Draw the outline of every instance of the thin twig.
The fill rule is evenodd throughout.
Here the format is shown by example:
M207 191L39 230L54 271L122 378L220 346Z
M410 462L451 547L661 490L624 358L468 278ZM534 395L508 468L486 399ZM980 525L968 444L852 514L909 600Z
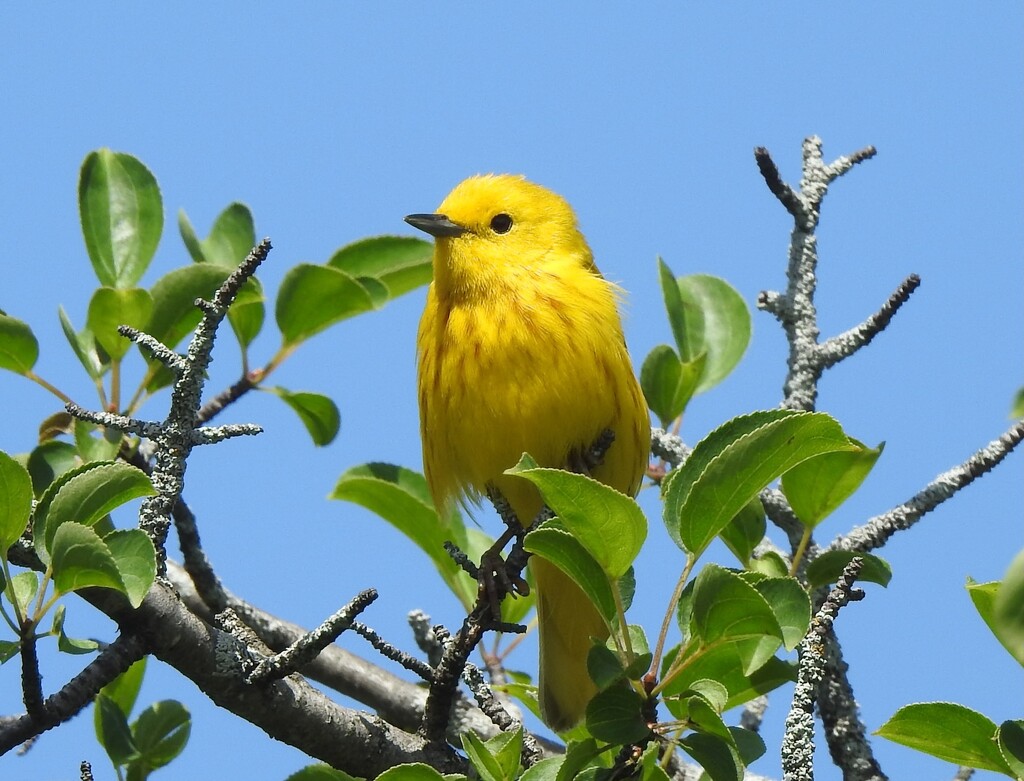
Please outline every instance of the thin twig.
M216 395L200 408L196 417L198 423L206 423L228 406L253 389L257 387L249 375L245 375L229 387Z
M384 640L376 632L358 621L352 623L351 627L354 632L369 642L373 648L387 658L399 664L425 681L430 682L435 674L432 667Z
M256 685L264 684L272 680L278 680L300 670L317 656L328 645L332 643L345 631L353 626L355 618L377 599L378 593L373 589L367 589L361 592L346 605L328 618L318 627L302 637L283 651L261 661L255 670L248 674L247 682Z
M921 279L917 274L912 274L903 281L879 310L857 326L841 334L830 338L819 346L823 369L827 369L865 347L880 333L885 329L901 306L908 301L911 295L921 285Z
M534 737L524 730L522 722L508 713L486 682L480 670L473 664L467 663L462 676L480 708L502 732L508 732L523 728L523 745L521 755L521 762L525 768L530 768L544 757L543 750Z
M914 525L923 516L954 495L972 482L992 469L1014 450L1024 437L1024 419L1017 422L998 438L976 452L961 464L939 475L906 502L870 520L865 524L838 538L828 546L829 550L836 549L869 552L884 545L893 535Z

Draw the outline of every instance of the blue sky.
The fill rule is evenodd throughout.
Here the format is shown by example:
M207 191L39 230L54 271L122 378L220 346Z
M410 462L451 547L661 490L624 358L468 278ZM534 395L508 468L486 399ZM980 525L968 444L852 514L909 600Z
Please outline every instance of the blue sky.
M909 272L921 274L923 285L880 339L822 380L819 408L835 415L852 436L887 448L864 488L819 529L820 542L895 505L1006 429L1011 398L1021 383L1022 291L1022 8L1017 4L873 4L653 4L605 8L581 4L208 4L4 7L0 12L0 92L3 96L0 198L4 253L0 308L31 322L43 347L37 371L85 404L95 399L60 335L58 303L81 325L94 281L78 228L75 189L81 160L104 145L140 157L159 179L167 212L165 235L144 285L188 260L174 223L183 207L202 235L230 201L245 201L276 248L260 276L272 295L286 269L300 261L323 262L340 245L376 233L411 233L401 216L433 209L453 185L472 172L517 171L562 193L575 207L602 271L629 290L627 338L637 366L654 345L672 340L658 293L655 257L661 254L677 274L703 272L724 276L752 304L759 290L783 286L790 221L757 174L751 150L767 145L788 181L798 180L801 139L818 133L829 159L873 143L880 154L834 185L822 212L818 303L823 334L845 330L873 312ZM374 459L420 467L412 342L423 291L344 324L307 343L272 379L284 387L328 393L342 408L342 434L332 446L315 450L291 413L270 394L249 394L224 420L260 423L267 433L194 453L185 489L211 558L229 588L266 609L311 627L366 586L382 593L365 619L395 643L412 646L403 616L418 607L451 626L459 620L456 603L437 583L430 564L383 522L360 509L324 499L345 468ZM1019 671L972 611L963 581L998 579L1021 544L1022 458L1019 454L882 550L894 567L894 582L841 614L839 629L863 714L872 730L908 701L953 699L996 719L1020 718ZM181 698L195 716L192 743L162 778L220 775L284 778L307 759L216 707L175 673L162 669L147 678L141 701ZM730 416L778 404L785 368L785 342L773 318L755 311L751 350L733 377L692 404L682 433L691 444ZM27 756L0 759L4 775L76 779L79 759L90 758L99 778L113 777L84 717L44 736ZM635 619L653 632L682 562L659 523L652 491L647 494L653 532L641 562ZM12 374L0 375L0 448L15 453L32 447L38 421L56 409L56 400ZM953 769L878 739L874 746L885 770L896 777L948 777ZM779 777L778 738L789 695L786 689L772 699L765 734L770 752L754 769ZM239 363L225 339L211 371L211 390L236 379ZM110 636L111 628L71 601L69 630ZM0 668L1 712L20 710L16 667ZM47 658L44 684L49 694L75 671L78 659ZM253 361L267 360L279 343L271 321L253 349ZM819 747L818 778L839 778ZM514 664L531 668L533 647L528 643ZM158 399L145 412L162 416Z

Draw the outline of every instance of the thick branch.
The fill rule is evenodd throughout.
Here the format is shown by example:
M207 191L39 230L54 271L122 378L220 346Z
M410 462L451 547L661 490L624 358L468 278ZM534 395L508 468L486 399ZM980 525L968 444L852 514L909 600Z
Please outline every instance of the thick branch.
M863 593L853 589L853 584L863 564L863 559L855 558L846 567L842 575L813 619L811 625L799 648L799 670L790 712L786 720L786 728L782 746L782 761L785 781L813 781L814 732L813 715L816 690L826 676L825 650L826 638L840 609L852 599L860 599Z
M266 731L269 735L353 775L371 778L399 763L424 762L445 773L466 773L466 765L442 743L428 744L422 738L395 728L382 719L339 706L302 679L292 676L260 687L245 683L241 660L246 658L246 648L228 633L212 628L189 612L168 585L156 583L138 610L131 610L119 595L101 589L88 592L89 600L120 623L122 630L142 637L149 651L193 681L213 702Z

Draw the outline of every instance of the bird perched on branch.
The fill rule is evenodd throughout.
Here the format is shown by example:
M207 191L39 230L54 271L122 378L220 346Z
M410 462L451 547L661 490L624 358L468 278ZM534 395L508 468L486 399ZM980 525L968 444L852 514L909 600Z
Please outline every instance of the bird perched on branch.
M435 237L433 276L418 334L418 391L425 474L439 512L457 501L476 500L492 486L506 498L522 524L529 524L543 505L537 488L522 478L502 474L528 452L542 467L567 468L580 463L583 453L609 428L616 437L600 463L589 470L592 477L632 496L637 492L648 461L650 426L646 403L630 364L618 311L621 289L601 277L569 203L558 195L517 175L489 175L467 178L447 196L435 214L411 214L405 221ZM595 689L585 668L592 637L606 639L610 629L576 584L553 565L535 556L529 562L536 583L540 652L540 701L543 719L559 732L578 724Z

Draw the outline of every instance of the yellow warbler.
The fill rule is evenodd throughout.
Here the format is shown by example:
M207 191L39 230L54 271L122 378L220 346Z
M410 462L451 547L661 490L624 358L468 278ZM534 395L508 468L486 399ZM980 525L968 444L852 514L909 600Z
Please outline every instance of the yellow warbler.
M638 490L648 459L650 428L646 403L632 370L617 308L620 289L601 277L569 203L556 194L519 176L492 175L471 177L455 187L434 214L413 214L405 220L435 237L433 276L418 334L418 388L425 475L439 510L444 511L454 501L478 498L492 484L507 499L521 523L530 524L543 502L531 483L502 473L528 451L542 466L565 468L610 428L616 436L603 461L590 472L594 478L632 496ZM585 667L592 636L604 640L610 630L579 588L556 567L536 557L529 562L536 581L540 652L540 705L545 722L555 730L566 730L580 721L595 690Z

